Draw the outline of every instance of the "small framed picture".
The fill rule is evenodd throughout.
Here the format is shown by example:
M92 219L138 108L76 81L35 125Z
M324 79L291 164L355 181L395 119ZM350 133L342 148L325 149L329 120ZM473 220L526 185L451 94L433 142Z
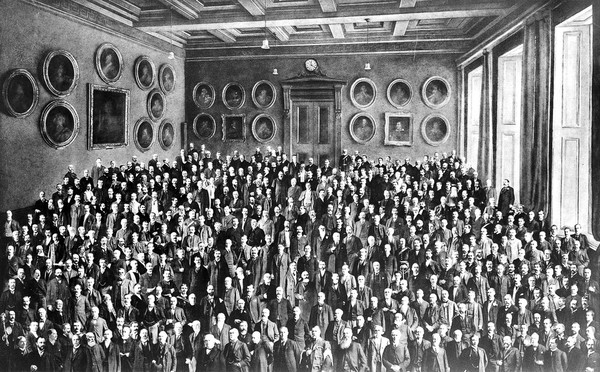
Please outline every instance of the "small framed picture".
M130 94L129 90L112 87L89 84L89 90L88 105L89 109L88 116L88 145L89 149L103 149L119 147L124 147L128 145L129 106Z
M199 139L203 140L207 140L211 138L215 135L216 131L216 122L214 118L210 114L206 113L200 113L194 118L193 125L193 130L195 134Z
M423 85L422 92L422 97L425 104L430 107L435 109L440 108L444 106L449 102L451 94L451 90L449 82L445 79L441 77L435 76L427 79Z
M163 150L169 150L173 146L175 135L175 129L173 124L171 120L166 119L159 125L158 137L158 141L160 145Z
M79 69L77 61L70 52L63 50L57 50L47 54L44 60L42 70L44 83L50 93L58 97L63 98L71 94L78 84L79 78Z
M229 109L237 109L241 108L244 104L246 98L245 95L245 91L242 85L238 83L234 82L230 82L223 88L222 95L222 99L225 106Z
M277 131L277 126L275 121L271 115L265 114L260 114L253 120L251 129L253 135L256 140L263 143L271 141L274 138Z
M364 109L372 105L376 99L377 93L377 89L375 83L371 79L365 78L358 78L352 85L350 91L350 97L353 104L358 108Z
M261 80L254 85L252 92L252 99L257 108L263 109L267 109L273 106L276 100L277 92L274 84L267 80Z
M394 79L389 85L387 89L387 96L388 100L393 106L397 108L401 108L407 105L411 101L413 93L412 88L409 82L403 79Z
M215 95L215 91L214 87L210 84L206 82L201 82L195 85L192 95L194 102L199 108L203 109L207 109L213 106L216 97Z
M448 140L450 133L450 126L448 121L446 117L440 114L431 114L424 119L421 125L421 133L425 141L429 144L433 146L438 146Z
M369 114L361 112L354 115L350 122L349 128L351 136L356 142L364 144L368 142L372 139L376 132L377 126L376 122L373 116Z
M385 145L406 146L412 146L413 140L413 118L412 114L402 113L385 113L385 134L384 143Z
M134 142L136 146L139 150L143 152L148 151L151 147L154 141L155 135L152 121L149 118L145 117L138 120L135 125L133 135L134 133Z
M24 69L16 69L10 72L3 84L2 95L5 108L8 114L14 117L21 118L26 117L32 113L36 107L39 99L39 88L37 82L31 73Z
M44 109L40 118L40 131L45 142L50 146L56 149L64 148L73 142L79 131L80 124L78 115L74 107L66 101L62 100L53 100Z
M147 90L151 88L155 84L156 78L156 70L154 62L147 56L141 56L136 59L134 70L134 74L136 82L139 88L143 90Z
M97 49L95 58L96 68L101 79L105 82L110 84L118 81L121 76L123 68L123 59L119 50L111 43L104 43Z
M169 64L164 64L160 67L159 74L159 83L160 87L165 94L169 94L173 92L175 87L176 81L176 75L175 70L173 66Z
M155 88L149 94L147 100L147 110L149 115L152 120L156 121L160 120L163 116L166 110L166 98L164 94L159 89Z
M223 141L245 141L246 136L245 114L222 114L222 121Z

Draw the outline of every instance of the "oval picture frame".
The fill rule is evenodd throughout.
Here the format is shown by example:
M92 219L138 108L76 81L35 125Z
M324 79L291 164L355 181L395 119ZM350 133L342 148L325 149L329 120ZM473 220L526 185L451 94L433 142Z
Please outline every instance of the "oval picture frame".
M43 61L42 72L44 83L49 92L55 96L60 98L64 98L71 94L76 87L79 81L79 69L78 64L74 56L69 52L65 50L56 50L48 53Z
M134 127L133 138L134 142L136 146L141 152L145 152L149 150L152 146L155 140L154 123L150 118L146 117L141 117L136 123Z
M429 115L423 119L421 126L421 133L424 140L429 144L433 146L438 146L446 142L450 135L451 128L448 119L442 114L435 113Z
M246 95L245 90L242 85L236 82L230 82L223 88L222 93L222 100L224 104L228 109L232 110L241 108L244 104L246 99ZM237 91L237 97L235 95Z
M134 69L134 75L136 83L140 89L144 90L148 90L152 88L156 81L156 75L157 77L156 68L154 62L147 56L144 55L137 58L135 62ZM148 69L150 70L148 73Z
M166 110L166 97L160 89L156 88L152 90L148 93L147 104L147 111L149 116L153 121L157 121L161 119L164 115Z
M208 109L212 107L216 99L216 92L213 86L206 82L200 82L195 85L193 90L192 95L193 100L197 107L204 109Z
M375 118L370 114L363 112L359 112L353 116L350 122L349 127L350 134L353 139L358 143L365 144L371 140L374 136L377 131L377 124ZM371 125L370 132L365 132L365 128L357 128L358 125L363 125L362 118L370 120ZM360 118L361 123L357 122ZM370 128L366 128L367 130Z
M350 98L352 102L357 108L364 109L369 107L375 102L377 95L377 88L375 84L371 79L362 77L355 80L351 87L350 92Z
M80 126L79 117L74 107L68 102L59 98L47 104L43 110L41 115L39 124L42 137L48 145L56 149L61 149L66 147L74 141L78 134ZM66 121L62 123L57 121L62 117ZM65 117L66 113L70 117Z
M406 80L401 78L397 78L391 82L388 86L387 91L387 99L391 105L397 108L402 108L408 105L411 101L413 97L413 92L411 84Z
M95 56L95 63L97 72L100 77L105 83L110 84L117 82L121 77L123 69L123 58L121 53L117 47L110 43L103 43L97 48Z
M207 140L213 137L216 133L217 127L216 122L213 116L207 113L202 113L198 114L194 119L193 124L193 129L194 133L199 139L203 140ZM205 123L202 128L198 128L199 123ZM199 121L206 118L206 122L201 122Z
M39 99L39 87L37 82L31 73L25 69L14 69L9 74L3 83L2 91L2 95L4 106L9 115L18 118L23 118L28 116L36 109Z
M267 109L273 106L277 98L277 91L274 84L268 80L261 80L254 84L252 91L252 100L256 107L262 109Z
M158 81L159 79L159 85L161 89L165 94L169 94L173 92L175 88L176 84L176 73L174 68L171 64L165 63L160 68L158 76L159 76Z
M266 143L271 141L275 136L277 132L277 123L271 115L263 113L256 116L252 123L251 128L254 138L258 141L262 143ZM269 129L269 123L271 127Z
M449 82L445 78L438 76L432 76L425 81L422 87L421 95L424 103L431 108L438 109L446 105L450 100L452 94L451 89Z
M161 122L158 131L158 140L159 144L163 150L168 150L172 148L174 143L175 135L175 127L173 123L170 119L166 119Z

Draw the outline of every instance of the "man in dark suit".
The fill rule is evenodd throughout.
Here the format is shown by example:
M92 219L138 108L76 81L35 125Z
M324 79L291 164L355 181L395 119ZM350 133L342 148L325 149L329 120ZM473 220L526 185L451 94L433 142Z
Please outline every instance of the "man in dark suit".
M460 357L462 353L468 346L462 339L462 331L459 329L452 332L453 339L447 343L446 348L447 357L449 366L452 371L460 370L461 366L461 362Z
M73 335L71 339L74 346L68 350L67 355L64 361L64 372L72 372L83 371L87 370L88 363L87 362L87 353L84 346L81 345L80 335Z
M498 210L502 212L502 216L507 217L511 206L513 206L515 201L514 189L510 186L510 182L508 179L504 179L502 188L499 195L498 200Z
M388 370L393 370L405 372L411 361L410 354L406 344L400 342L400 332L397 330L392 330L391 335L392 340L391 344L387 346L383 354L382 359L383 366Z
M519 372L521 369L521 357L520 353L516 348L512 346L512 338L509 336L505 336L503 339L503 349L501 362L500 366L500 370L504 372Z
M461 370L464 368L465 371L472 372L485 372L488 364L487 354L483 349L479 347L479 334L473 334L470 338L470 346L461 353L460 360L462 365Z
M269 320L270 310L266 308L262 310L262 316L260 322L256 323L254 330L260 332L262 337L263 341L267 341L272 343L276 342L279 338L279 332L277 327L275 323Z
M446 352L442 346L441 348L441 337L438 332L432 335L431 347L425 351L423 366L422 371L435 372L449 372L450 368L448 362Z
M556 337L549 340L549 350L546 350L544 357L544 371L551 372L568 372L568 366L567 357L566 353L559 349L558 348Z
M345 328L343 332L343 338L340 340L335 359L336 365L335 371L367 372L368 368L367 360L363 350L359 343L352 341L353 334L351 328ZM405 345L403 345L404 350L406 350L406 357L408 358L408 351ZM385 351L384 356L385 358Z
M238 340L239 332L236 328L232 328L229 333L230 342L226 345L223 353L225 361L226 368L228 372L249 372L249 368L251 360L251 355L246 344Z
M287 327L280 327L280 339L275 342L273 349L273 356L274 360L273 369L275 371L283 371L296 372L300 363L301 352L302 352L297 342L288 338L289 334Z
M544 371L544 354L546 350L545 346L539 343L539 336L537 333L533 333L530 338L532 344L525 349L522 361L522 366L524 371L539 372Z
M576 346L577 340L577 336L574 335L567 338L566 346L567 346L566 354L567 354L568 367L568 371L577 372L583 372L585 364L585 358L584 354L580 348Z
M273 362L273 354L272 345L268 342L262 341L260 332L255 331L252 334L251 344L249 348L252 355L250 367L250 372L268 372L270 367Z
M214 372L225 372L225 364L221 350L215 346L215 337L211 334L206 334L204 337L204 344L201 348L197 349L193 355L194 357L193 362L195 362L195 370L199 371Z

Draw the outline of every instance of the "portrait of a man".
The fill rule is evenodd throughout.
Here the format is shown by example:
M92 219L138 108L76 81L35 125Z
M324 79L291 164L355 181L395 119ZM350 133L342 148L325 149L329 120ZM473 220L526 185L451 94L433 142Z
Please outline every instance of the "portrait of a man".
M274 103L276 94L274 86L269 81L264 80L257 83L253 89L253 100L256 106L260 108L266 108L270 107Z
M194 120L193 127L194 132L199 139L208 139L212 137L216 131L216 124L214 119L211 115L202 113L196 116Z
M153 137L154 135L152 125L149 121L143 121L139 124L136 135L137 142L142 150L146 150L149 149L153 141Z
M449 88L448 84L444 79L440 78L431 78L425 84L423 93L425 102L428 106L437 108L442 106L448 102L449 96Z
M44 67L44 77L50 91L57 96L66 96L73 90L77 82L78 70L74 57L67 52L61 51L51 52L46 59Z
M223 140L238 141L245 141L245 115L222 115L223 125Z
M406 105L411 100L412 96L412 92L410 87L406 81L398 79L391 83L388 89L388 99L393 106L397 107L401 107Z
M194 95L193 99L197 106L204 109L209 108L213 105L215 99L214 94L214 88L208 84L204 83L198 83L194 89Z
M276 128L274 120L272 117L266 114L261 114L255 118L252 124L252 128L253 134L256 139L261 142L267 142L273 139L276 131Z
M412 145L412 114L396 113L386 113L385 141L383 142L387 145Z
M175 84L175 74L172 66L168 65L162 65L160 73L160 78L161 86L165 93L169 93L173 91Z
M173 145L174 135L174 130L173 125L169 122L165 122L161 127L160 131L161 135L160 137L161 141L161 146L166 149L168 149Z
M433 114L424 119L422 126L422 134L424 138L429 144L436 145L440 144L444 142L448 139L450 130L449 124L447 120L444 116L437 114Z
M109 43L103 43L98 49L96 53L96 68L101 79L107 83L113 83L119 80L121 76L123 66L122 65L123 62L122 57L118 49L113 45Z
M374 135L376 130L374 118L369 115L363 114L356 114L352 120L350 126L350 132L354 140L360 143L365 143L371 140Z
M91 108L90 113L90 148L103 148L107 146L113 147L126 145L127 139L126 140L129 98L129 91L123 89L101 86L90 85L90 104Z
M356 81L351 88L351 98L356 107L363 108L370 106L374 102L376 94L376 89L374 83L370 80L365 78L361 78Z
M165 107L165 98L159 90L155 89L149 94L147 106L149 115L152 119L156 120L160 119L164 115Z
M14 116L21 117L29 112L37 102L38 88L32 75L25 70L15 70L9 77L5 83L6 84L4 100L9 110Z
M78 130L79 120L76 112L73 106L67 102L63 101L51 101L44 109L41 116L41 129L44 140L51 146L55 148L60 148L69 145L76 137Z
M245 93L243 89L239 84L235 83L231 83L225 87L224 94L224 102L227 107L231 109L239 108L244 104Z
M145 56L141 56L136 63L136 75L138 84L141 89L147 89L151 88L155 81L155 69L154 65L150 59Z

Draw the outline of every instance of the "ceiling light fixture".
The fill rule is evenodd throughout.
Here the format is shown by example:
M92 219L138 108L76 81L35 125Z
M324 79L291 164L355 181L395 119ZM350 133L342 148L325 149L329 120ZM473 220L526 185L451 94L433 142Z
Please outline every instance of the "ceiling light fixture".
M266 0L264 2L264 39L262 42L261 49L265 50L269 50L270 49L269 42L267 36L267 14L266 16L267 11L267 7Z
M172 7L169 7L170 17L170 32L171 34L169 39L170 43L170 49L171 49L168 55L168 59L173 60L175 59L175 55L173 51L173 20L172 16L173 14Z
M370 19L368 18L366 18L367 28L367 45L366 49L368 54L369 40L369 23ZM366 62L364 66L364 70L367 71L371 70L371 66L369 62Z

